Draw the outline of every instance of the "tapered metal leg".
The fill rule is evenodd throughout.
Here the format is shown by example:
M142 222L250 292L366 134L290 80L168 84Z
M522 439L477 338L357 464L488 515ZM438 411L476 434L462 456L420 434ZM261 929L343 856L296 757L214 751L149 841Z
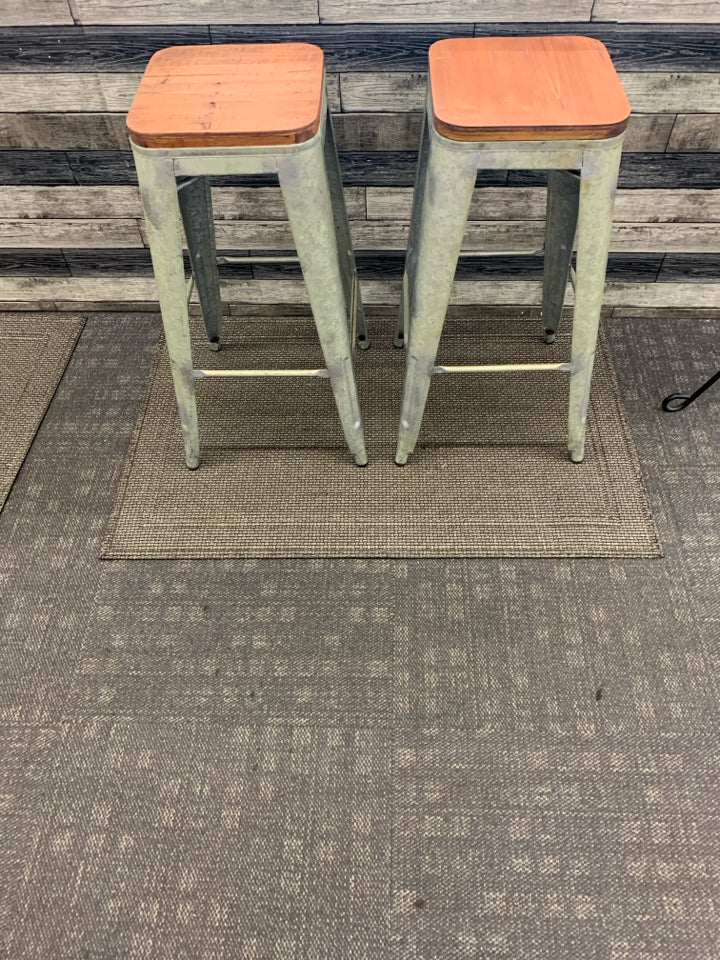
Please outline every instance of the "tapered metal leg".
M220 293L210 181L208 177L198 176L181 183L178 188L179 200L195 283L197 289L210 348L219 351L222 323L222 306Z
M338 253L336 227L322 143L281 159L278 163L279 179L296 248L307 287L313 314L347 444L359 465L367 464L367 460L362 421L353 368L351 339L347 319L345 291Z
M150 249L184 441L186 464L192 470L200 464L200 450L195 388L193 379L190 334L186 295L180 210L176 183L171 160L151 160L137 152L135 159Z
M619 146L611 150L588 151L584 157L580 183L574 316L573 321L568 441L570 456L574 462L582 462L584 451L587 413L612 226L612 215L621 151Z
M359 346L365 350L370 346L357 272L356 262L349 228L349 224L341 175L329 109L326 118L326 127L324 143L325 162L330 189L339 256L348 315Z
M578 174L569 171L551 170L548 175L546 230L543 287L543 320L546 343L554 342L557 329L560 323L571 262L573 244L577 222L580 181Z
M400 305L398 319L394 341L394 345L399 348L405 346L408 330L409 295L414 281L417 263L417 254L419 230L422 212L422 199L424 195L429 150L428 129L428 117L426 109L423 119L423 125L418 156L418 163L412 208Z
M422 188L417 215L417 235L409 274L407 362L395 463L404 464L415 446L421 424L437 350L451 293L455 271L465 229L477 171L477 154L444 148L431 138L429 142L427 170L422 179Z

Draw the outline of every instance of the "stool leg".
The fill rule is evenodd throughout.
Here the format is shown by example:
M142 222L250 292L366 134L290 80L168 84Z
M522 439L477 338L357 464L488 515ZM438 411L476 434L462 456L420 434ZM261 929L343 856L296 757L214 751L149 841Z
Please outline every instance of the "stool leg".
M407 362L397 447L395 461L400 465L404 464L415 447L421 424L437 350L451 293L477 172L477 158L476 154L444 149L430 140L428 155L428 165L418 203L416 260L411 267L411 285L409 291L409 336L407 342Z
M619 148L585 154L580 185L575 296L573 324L568 432L568 446L572 462L581 462L584 455L586 420L612 227L612 214L621 152Z
M179 200L195 283L197 288L210 348L219 351L222 322L222 307L219 283L211 191L209 177L199 176L181 183L178 188Z
M422 199L424 195L429 147L427 112L426 110L423 117L423 125L418 158L418 163L409 232L398 321L394 341L395 347L402 348L405 344L408 332L409 292L414 282L417 258L418 234L422 208Z
M180 209L172 161L155 161L136 153L135 160L154 272L184 441L186 464L192 470L200 464L200 449L195 387L193 378L190 334L185 285Z
M347 320L345 293L337 246L337 238L329 183L327 179L323 145L317 145L278 159L279 180L298 256L307 288L315 323L325 359L340 419L348 446L359 465L366 465L367 459L362 420L353 369L351 340Z
M338 158L329 109L326 118L326 127L324 143L325 162L331 196L336 234L348 315L356 333L358 345L363 349L368 349L370 345L357 274L356 262L350 233L348 217ZM353 308L355 313L354 322L352 315Z
M553 343L561 318L571 261L573 244L577 222L580 181L580 176L569 171L551 170L548 174L546 229L543 286L543 301L542 312L546 343Z

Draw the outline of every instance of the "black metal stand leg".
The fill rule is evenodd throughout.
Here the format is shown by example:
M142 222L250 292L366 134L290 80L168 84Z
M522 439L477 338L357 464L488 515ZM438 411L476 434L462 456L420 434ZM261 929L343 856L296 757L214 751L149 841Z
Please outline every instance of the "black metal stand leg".
M693 402L716 382L720 379L720 370L708 380L692 394L686 393L674 393L666 397L661 404L662 410L666 412L678 412L684 409Z

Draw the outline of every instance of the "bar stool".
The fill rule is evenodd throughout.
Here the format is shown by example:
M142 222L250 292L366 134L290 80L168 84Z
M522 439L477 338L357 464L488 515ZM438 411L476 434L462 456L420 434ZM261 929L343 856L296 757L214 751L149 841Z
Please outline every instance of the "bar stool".
M359 466L368 462L353 368L353 352L356 338L364 348L368 342L335 145L325 97L324 56L319 46L302 43L179 46L158 51L149 62L127 117L183 435L187 467L199 466L200 452L195 381L211 377L312 376L329 377L347 444ZM232 174L261 175L277 173L327 369L207 370L193 368L188 313L193 278L196 284L210 347L219 350L221 333L221 304L209 177ZM181 221L185 229L193 276L186 285L183 257ZM222 262L254 259L223 257Z
M395 462L404 464L416 445L432 374L514 370L568 371L570 375L568 442L570 457L575 463L583 460L587 411L612 223L612 211L623 140L631 108L606 48L598 41L583 36L446 39L430 46L427 106L412 211L396 345L404 345L407 322L407 364ZM571 360L567 363L447 366L435 365L437 352L478 169L544 169L549 170L543 291L543 316L547 343L555 339L569 273L575 289ZM571 270L571 255L577 226L576 272Z

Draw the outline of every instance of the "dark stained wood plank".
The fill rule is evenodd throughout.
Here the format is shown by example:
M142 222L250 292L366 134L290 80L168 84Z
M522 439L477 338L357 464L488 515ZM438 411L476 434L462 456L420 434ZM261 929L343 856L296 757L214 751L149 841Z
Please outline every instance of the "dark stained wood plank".
M65 151L0 149L0 185L57 185L72 184L76 182Z
M67 249L63 251L70 274L77 277L87 277L100 275L111 276L151 276L153 272L150 253L147 249L130 250L124 249L105 250L85 249ZM249 278L253 276L251 264L232 264L219 266L220 275L224 277L241 278ZM190 264L188 254L184 254L186 272L189 276ZM238 254L244 251L226 251L222 250L218 253Z
M622 159L618 184L621 189L717 189L720 185L720 153L624 153ZM523 171L515 170L508 173L508 185L513 186L538 186L546 184L546 175L541 171Z
M159 27L151 31L144 27L133 26L93 27L74 26L49 28L37 26L4 30L0 35L0 71L17 73L84 72L142 72L153 53L166 46L211 43L208 26Z
M660 282L674 282L681 281L685 282L720 281L720 254L715 253L707 254L667 254L664 258L658 278Z
M599 39L606 45L618 71L717 72L720 68L720 27L709 24L629 24L568 22L564 23L522 23L523 35L583 35ZM478 23L475 27L475 36L509 36L517 34L517 26L510 24L492 24Z
M39 249L17 248L15 249L0 249L0 275L8 276L12 275L21 276L69 276L70 272L62 251L58 249Z
M395 24L371 24L337 25L240 24L197 26L156 26L151 30L144 26L39 26L8 28L0 33L0 69L4 72L132 72L143 70L153 52L164 47L197 43L237 43L301 41L319 44L325 52L327 69L334 72L423 71L427 68L427 50L434 40L457 36L503 36L517 34L517 25L505 23L440 23L429 26L408 23L399 30ZM605 43L618 70L631 71L711 72L720 70L720 27L709 25L644 25L600 23L525 23L522 30L525 35L572 34L591 36Z

